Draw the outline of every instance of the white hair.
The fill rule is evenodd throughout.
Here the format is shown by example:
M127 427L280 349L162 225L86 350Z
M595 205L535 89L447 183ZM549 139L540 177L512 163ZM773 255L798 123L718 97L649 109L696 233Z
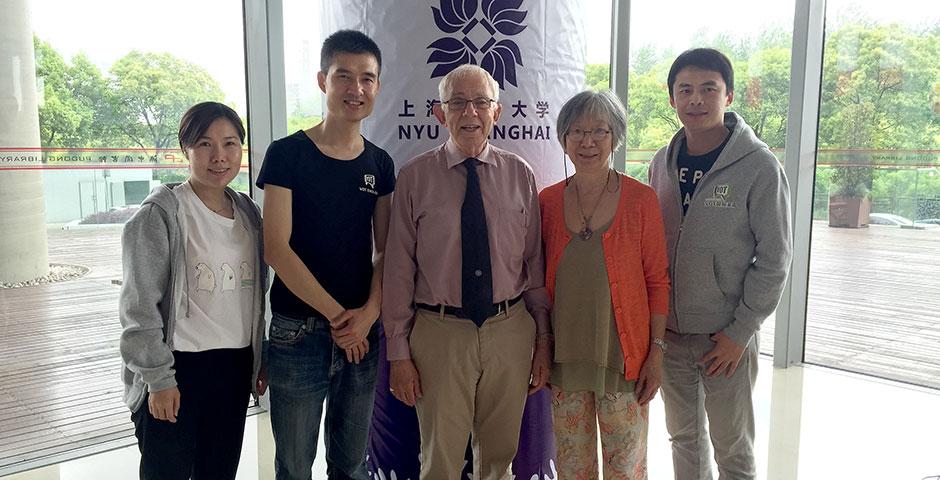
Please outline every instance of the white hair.
M499 86L495 79L485 70L477 65L473 64L462 64L444 76L439 85L439 93L441 101L449 100L454 85L457 80L475 76L482 75L485 79L490 88L491 94L491 98L495 101L499 101Z

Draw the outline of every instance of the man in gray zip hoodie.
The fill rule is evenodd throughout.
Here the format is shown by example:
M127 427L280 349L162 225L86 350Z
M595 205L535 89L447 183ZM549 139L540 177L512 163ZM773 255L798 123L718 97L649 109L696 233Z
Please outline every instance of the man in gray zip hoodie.
M733 70L727 57L713 49L692 49L681 54L672 65L668 77L669 100L683 125L667 146L657 151L650 165L649 180L658 196L664 219L672 289L666 339L668 346L664 360L663 389L667 427L672 444L676 479L712 479L709 436L721 479L752 479L757 476L753 453L754 425L752 394L757 375L758 333L761 322L774 311L782 293L792 255L788 183L778 160L739 115L726 111L733 99Z

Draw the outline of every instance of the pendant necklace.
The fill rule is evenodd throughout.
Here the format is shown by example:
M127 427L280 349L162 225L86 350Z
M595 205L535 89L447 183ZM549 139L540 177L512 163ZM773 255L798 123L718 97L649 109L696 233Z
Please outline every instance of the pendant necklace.
M579 211L582 218L582 223L583 227L578 234L582 240L588 240L592 237L594 232L590 227L590 222L598 207L600 202L603 197L610 179L610 169L608 169L607 178L603 190L602 190L589 215L584 214L578 182L575 182L575 187L578 203Z

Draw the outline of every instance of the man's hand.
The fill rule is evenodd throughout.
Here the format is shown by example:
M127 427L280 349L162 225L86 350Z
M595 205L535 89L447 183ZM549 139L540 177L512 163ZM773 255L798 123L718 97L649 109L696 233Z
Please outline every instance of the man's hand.
M655 345L650 347L648 355L641 368L635 388L635 393L638 403L642 406L648 404L655 396L662 383L662 369L664 352Z
M344 349L346 356L348 362L356 364L359 364L369 351L369 344L368 340L363 340L363 341L350 347L351 348Z
M176 423L180 405L180 393L178 388L176 386L166 389L149 393L148 405L150 412L156 419L168 421L172 423Z
M259 371L256 384L256 389L258 396L263 395L266 391L268 384L268 372L267 365L263 363Z
M528 393L530 395L547 385L550 378L552 358L552 344L549 337L538 337L536 341L535 350L533 355L530 378L530 385Z
M331 335L335 343L342 348L347 350L365 341L372 326L378 317L381 310L377 307L366 303L363 307L354 309L347 309L335 318L330 320L331 328Z
M417 400L423 396L420 385L419 375L413 362L410 358L406 360L397 360L391 361L390 374L390 390L394 397L409 406L414 406Z
M734 373L740 361L746 346L739 345L722 332L711 335L711 340L716 343L715 347L703 356L700 362L707 366L706 375L711 376L718 375L725 371L726 377L731 377Z

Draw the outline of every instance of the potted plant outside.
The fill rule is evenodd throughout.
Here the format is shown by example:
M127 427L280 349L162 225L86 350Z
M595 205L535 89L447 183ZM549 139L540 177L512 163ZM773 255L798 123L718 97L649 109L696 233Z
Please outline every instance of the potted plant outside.
M872 176L871 167L855 166L840 166L834 168L830 181L829 212L829 227L856 228L868 226L871 203L869 186Z

